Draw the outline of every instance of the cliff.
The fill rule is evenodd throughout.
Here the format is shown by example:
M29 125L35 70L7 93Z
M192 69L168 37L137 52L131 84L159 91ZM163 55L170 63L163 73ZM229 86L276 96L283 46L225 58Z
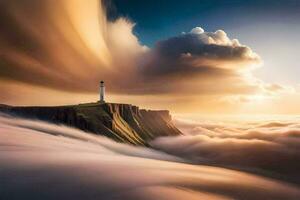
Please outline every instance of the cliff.
M173 124L169 111L161 110L163 111L155 111L140 109L136 106L125 104L120 104L106 103L102 104L98 103L89 103L87 104L83 104L66 106L46 107L17 107L4 105L0 105L0 111L19 116L34 119L42 120L58 124L62 124L78 128L82 130L109 137L119 142L129 143L137 145L147 145L147 141L160 136L174 136L182 134Z

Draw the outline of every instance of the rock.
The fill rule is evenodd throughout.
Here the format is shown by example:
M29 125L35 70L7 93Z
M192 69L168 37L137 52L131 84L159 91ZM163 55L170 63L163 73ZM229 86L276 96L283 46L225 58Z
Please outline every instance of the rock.
M66 125L78 128L82 130L96 134L103 135L120 142L128 143L136 145L147 145L148 141L161 136L174 136L182 134L172 123L172 118L168 110L163 110L155 111L151 110L139 109L139 107L128 104L101 103L89 103L83 104L66 106L44 107L17 107L5 105L0 105L0 111L6 113L28 118L47 121L53 123Z

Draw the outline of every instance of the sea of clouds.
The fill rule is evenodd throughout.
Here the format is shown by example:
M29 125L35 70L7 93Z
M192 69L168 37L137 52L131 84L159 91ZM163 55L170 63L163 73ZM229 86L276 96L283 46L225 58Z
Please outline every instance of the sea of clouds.
M150 143L155 148L171 154L179 156L199 164L206 164L225 167L258 173L273 177L279 178L294 183L300 184L300 174L299 170L300 164L300 123L296 120L290 120L273 121L273 120L249 122L224 123L216 122L195 122L176 119L175 123L185 134L184 136L159 138Z
M281 156L282 163L289 162L290 157L296 151L297 143L290 142L291 138L298 138L292 132L286 133L277 133L277 128L274 128L273 133L264 137L263 133L258 134L262 138L252 139L256 133L243 134L235 132L238 136L232 137L230 133L215 137L216 141L212 141L213 127L201 127L208 132L202 135L202 130L196 133L176 138L161 138L153 141L152 145L170 154L147 148L117 143L109 139L64 126L51 124L44 122L17 118L1 114L0 119L0 199L135 199L176 199L241 199L245 200L262 199L278 200L285 199L300 199L300 190L298 186L278 179L270 178L241 171L207 165L208 161L221 162L233 165L245 162L250 163L249 167L255 166L254 159L262 150L253 150L251 161L238 161L243 153L248 155L252 145L259 149L263 149L275 160ZM235 142L249 140L249 144L245 141L245 147ZM259 130L269 130L271 127L258 127ZM293 123L285 126L298 128ZM205 163L203 164L190 164L196 161ZM295 156L294 164L298 160ZM264 159L269 163L268 157ZM227 145L228 141L232 145ZM247 130L241 130L242 133ZM281 136L272 136L277 134Z

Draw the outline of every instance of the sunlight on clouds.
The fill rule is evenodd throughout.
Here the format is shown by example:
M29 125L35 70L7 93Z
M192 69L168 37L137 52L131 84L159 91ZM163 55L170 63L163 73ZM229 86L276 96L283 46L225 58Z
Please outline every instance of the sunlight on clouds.
M80 37L89 48L93 54L97 57L104 63L103 67L111 67L111 56L108 45L106 41L106 37L107 32L106 28L107 24L105 14L103 14L104 10L100 1L96 0L83 1L81 0L66 0L61 2L64 3L71 20L71 22L76 30Z
M78 103L82 95L82 101L94 101L98 91L99 80L104 79L108 90L109 98L118 102L135 103L143 107L154 108L165 108L175 112L201 112L206 113L219 112L232 113L245 111L245 103L254 107L248 110L270 112L270 104L278 108L278 98L291 95L294 91L292 86L266 82L254 76L254 70L264 64L261 57L249 47L235 39L231 39L223 29L209 32L200 27L195 27L191 31L158 41L152 49L141 44L138 38L133 32L135 23L123 17L110 21L106 18L106 10L100 1L64 0L54 4L49 0L42 1L30 0L23 2L11 1L4 1L0 9L4 12L0 12L0 41L4 43L0 48L0 76L2 92L0 98L1 103L15 104L30 104L30 98L34 99L31 104L36 104L35 98L47 93L49 97L38 102L39 105L49 105L73 103ZM262 109L262 102L269 105Z

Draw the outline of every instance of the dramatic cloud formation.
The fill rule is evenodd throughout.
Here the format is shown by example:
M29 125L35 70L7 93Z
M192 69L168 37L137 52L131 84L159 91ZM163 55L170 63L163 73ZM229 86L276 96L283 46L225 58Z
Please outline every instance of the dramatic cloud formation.
M18 119L7 116L0 116L0 138L1 142L0 149L0 186L0 198L5 199L115 199L164 199L173 199L177 200L192 199L222 200L233 199L243 199L247 200L260 199L267 199L278 200L285 199L294 200L299 199L300 189L284 182L234 170L230 170L223 168L185 164L182 159L160 152L144 148L140 148L116 143L105 138L67 127L48 124L43 122Z
M2 81L6 80L53 88L58 90L69 91L93 92L97 91L98 83L100 79L107 79L107 83L121 80L116 82L121 85L124 71L135 76L134 67L135 58L139 53L144 51L142 46L140 46L137 39L132 33L133 24L125 19L119 19L114 22L107 22L104 9L100 1L96 0L87 1L77 0L65 0L54 3L50 0L41 1L35 0L18 1L14 0L12 1L2 1L0 5L1 12L0 29L0 53L1 57L0 70L0 76Z
M198 123L188 123L181 121L177 121L177 125L188 135L182 137L160 138L152 142L153 147L175 155L181 156L195 162L242 169L266 174L270 176L276 176L289 181L299 183L300 177L299 169L300 165L300 124L297 122L272 122L249 124L234 125Z
M158 42L153 50L154 61L158 63L151 63L152 67L148 68L155 74L171 74L180 71L183 73L198 72L202 73L210 70L205 68L211 68L216 70L229 69L242 69L241 63L248 62L251 64L259 63L260 59L249 47L241 45L237 39L231 40L223 30L219 30L215 32L205 32L202 28L199 27L192 29L190 33L185 33L179 36ZM232 61L232 65L228 64ZM249 65L244 66L249 68Z
M191 30L191 32L187 33L158 42L154 48L146 55L146 59L142 74L154 82L160 82L161 87L157 87L158 92L164 92L196 94L222 94L226 93L233 94L254 93L259 91L261 83L253 78L249 71L254 66L258 66L261 61L258 55L253 52L249 47L240 44L237 39L231 40L224 31L220 30L213 32L204 32L203 28L198 27Z
M165 101L174 101L178 93L186 95L185 102L197 99L206 95L217 95L217 99L224 95L241 95L245 96L255 94L272 95L285 89L284 87L276 84L267 84L252 76L252 70L262 62L259 56L248 47L242 44L236 39L230 39L224 31L206 32L201 28L197 27L186 33L160 41L151 49L140 44L137 37L133 33L134 23L124 18L117 18L113 21L107 20L105 9L101 1L95 0L86 1L80 0L64 0L54 3L50 0L41 1L33 0L19 1L15 0L0 2L0 87L1 91L0 102L9 103L28 104L28 96L36 97L47 91L49 98L39 100L42 102L55 104L61 101L55 100L59 92L65 93L62 102L76 102L70 92L81 94L85 93L96 94L99 80L105 80L111 94L120 95L140 95L170 95Z

